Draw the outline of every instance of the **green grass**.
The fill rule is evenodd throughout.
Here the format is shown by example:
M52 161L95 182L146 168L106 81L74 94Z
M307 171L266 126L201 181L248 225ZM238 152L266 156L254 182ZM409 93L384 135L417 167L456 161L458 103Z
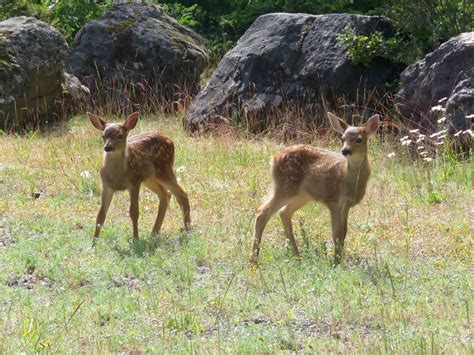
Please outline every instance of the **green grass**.
M143 188L140 199L140 241L132 244L127 193L116 194L96 249L90 249L95 218L99 205L100 182L98 172L102 151L100 135L83 116L73 119L64 132L24 137L0 136L0 353L41 351L62 352L177 351L276 352L285 351L467 353L473 351L473 229L472 225L473 207L472 161L456 161L447 153L430 163L410 161L398 143L373 140L370 153L373 171L367 194L361 204L351 210L344 266L333 268L330 261L332 252L328 212L320 205L310 204L296 214L294 221L297 240L303 252L301 258L294 258L285 246L282 227L277 217L271 220L264 234L259 269L247 268L255 212L270 183L269 158L281 146L266 138L250 140L235 135L191 138L183 132L177 119L159 116L142 119L135 132L158 129L174 139L177 149L175 167L181 167L178 175L189 194L192 210L193 232L182 233L182 218L176 200L172 199L159 240L149 236L159 204L155 195ZM386 158L389 151L397 152L397 158ZM340 149L335 142L330 149Z

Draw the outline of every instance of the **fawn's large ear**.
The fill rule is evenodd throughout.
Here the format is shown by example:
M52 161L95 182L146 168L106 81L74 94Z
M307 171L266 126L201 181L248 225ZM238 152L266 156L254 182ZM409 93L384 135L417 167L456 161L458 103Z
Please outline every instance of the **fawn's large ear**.
M368 135L372 134L376 132L379 124L379 115L377 114L370 117L365 126L365 131Z
M104 132L105 126L107 122L98 116L94 114L87 112L87 115L93 126L97 129Z
M130 131L131 130L135 127L138 121L138 117L139 113L138 112L134 112L126 119L123 125L126 129Z
M330 123L332 127L337 133L344 134L345 130L350 126L340 118L330 112L328 112L328 116Z

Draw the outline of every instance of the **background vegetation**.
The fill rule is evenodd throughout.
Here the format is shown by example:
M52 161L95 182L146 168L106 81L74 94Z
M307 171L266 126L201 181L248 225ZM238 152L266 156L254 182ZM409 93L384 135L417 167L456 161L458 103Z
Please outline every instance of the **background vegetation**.
M355 50L354 61L368 64L375 52L368 50L366 42L377 45L377 55L393 56L398 51L398 59L406 63L418 59L444 41L457 34L474 29L474 8L470 0L421 0L417 1L403 0L247 0L151 0L151 2L160 4L164 10L183 24L194 29L208 40L215 62L229 49L259 15L271 12L298 12L315 14L330 13L350 13L387 16L392 20L398 33L388 44L378 44L376 39L346 39L346 43L353 43ZM19 15L33 15L54 25L64 34L67 40L71 43L75 34L84 24L97 17L104 11L114 4L113 0L4 0L0 9L0 20ZM357 52L361 45L364 50Z

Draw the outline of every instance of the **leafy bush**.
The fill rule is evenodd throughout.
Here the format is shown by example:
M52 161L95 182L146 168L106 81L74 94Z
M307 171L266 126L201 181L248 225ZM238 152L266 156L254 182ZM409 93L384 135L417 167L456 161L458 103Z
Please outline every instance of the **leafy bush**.
M381 33L375 32L367 36L355 34L348 31L340 36L340 41L348 45L348 57L354 64L361 64L370 67L374 58L379 57L406 64L410 64L416 61L448 39L461 33L474 30L474 7L470 1L462 0L422 0L414 2L410 0L386 0L384 14L391 19L398 33L395 37L384 39Z
M394 62L403 63L407 65L416 60L416 56L413 52L409 42L405 41L399 36L385 38L381 32L376 31L367 36L354 34L349 30L347 28L345 33L339 36L339 40L348 46L348 58L355 64L361 64L367 67L371 67L372 63L375 58L384 58Z
M92 20L98 17L113 4L113 1L95 1L73 0L61 1L47 0L49 12L47 20L61 32L70 44L73 40L75 35L80 28Z
M435 48L448 39L461 33L474 30L474 7L471 0L421 0L417 1L407 0L386 0L386 4L385 15L393 21L395 26L400 32L408 35L412 43L413 50L418 51L417 56L420 57Z
M34 1L22 0L2 0L0 8L0 21L2 21L12 17L21 16L34 16L41 19L46 19L47 9L41 2L38 3Z
M49 23L56 27L70 44L73 40L74 36L80 28L90 21L99 16L113 4L113 0L102 1L82 0L4 0L0 8L0 21L17 16L32 16Z

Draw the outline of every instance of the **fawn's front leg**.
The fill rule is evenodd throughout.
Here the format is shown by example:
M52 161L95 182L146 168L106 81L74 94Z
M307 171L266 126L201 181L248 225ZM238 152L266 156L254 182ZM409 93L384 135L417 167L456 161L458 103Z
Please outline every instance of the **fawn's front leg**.
M341 207L338 206L330 209L331 215L332 232L332 236L334 244L334 265L337 266L342 261L343 255L344 243L347 232L347 224L349 208L345 206Z
M133 186L129 189L130 199L130 206L129 213L132 220L133 230L133 240L137 240L139 239L138 232L138 228L139 206L139 198L140 184Z
M102 190L101 199L101 203L99 211L97 215L96 222L95 231L93 236L92 245L95 246L98 237L101 229L105 220L108 209L112 200L113 195L114 191L106 186L103 186Z

